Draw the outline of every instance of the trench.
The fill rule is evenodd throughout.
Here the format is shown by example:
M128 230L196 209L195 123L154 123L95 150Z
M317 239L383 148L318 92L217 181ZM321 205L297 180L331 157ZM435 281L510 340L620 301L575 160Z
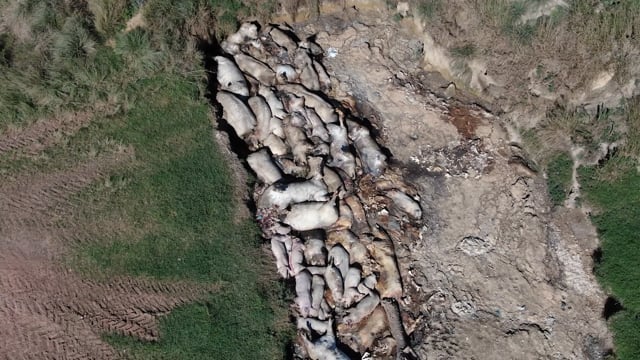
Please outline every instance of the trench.
M230 148L239 158L244 168L258 177L252 192L254 196L247 204L260 227L265 242L271 242L275 267L288 287L295 289L296 298L290 309L298 327L298 336L291 348L288 358L335 359L361 358L368 356L376 358L414 358L402 320L400 300L404 291L393 242L405 235L403 230L419 228L421 221L421 210L410 185L405 183L391 163L392 153L377 141L379 133L368 117L375 117L366 101L359 101L354 108L348 108L319 89L308 85L302 78L306 68L296 68L297 80L275 78L273 83L263 84L244 69L242 75L247 85L248 95L235 93L217 79L228 74L214 58L221 55L238 67L228 50L233 34L223 43L203 41L200 45L208 78L208 97L216 115L217 129L228 135ZM315 147L305 153L300 165L293 153L297 145L290 136L280 140L287 145L287 154L277 154L261 140L257 141L238 135L238 121L218 99L219 93L230 94L256 117L247 104L250 97L267 97L258 94L260 87L273 88L279 102L284 103L285 117L277 120L274 111L270 121L284 122L285 133L293 128L306 136L301 142ZM310 60L308 67L315 62L321 64L323 54L302 47L302 42L290 29L281 32L298 46L294 51L278 43L273 35L274 25L261 28L258 37L245 36L238 52L247 54L264 63L271 69L278 64L297 65L292 52L307 54ZM260 171L247 162L248 157L264 149L281 176L276 181L266 182ZM266 192L278 198L294 194L291 189L313 183L321 189L309 196L288 201L284 204L262 206ZM302 126L289 124L294 115L322 112L339 115L337 121L310 125L310 119ZM331 126L346 131L346 145L339 148L332 147L337 141L333 133L325 140L313 133L321 126L325 130ZM353 174L341 167L334 156L351 154L355 168ZM286 93L279 85L302 84L305 90L300 93ZM338 188L329 189L328 171L338 175ZM320 259L308 249L322 240L322 249ZM312 176L311 159L320 158L320 170ZM295 167L303 167L302 173L293 171L281 164L293 161ZM294 111L291 99L303 99L304 106ZM273 53L264 55L264 49L279 51L277 60ZM330 213L330 220L321 222L324 212ZM258 54L250 46L260 43ZM252 130L251 137L257 133L258 123ZM311 210L318 206L329 210ZM316 211L318 218L308 219ZM296 223L295 217L305 219ZM320 78L317 66L315 76ZM244 24L236 35L243 31Z

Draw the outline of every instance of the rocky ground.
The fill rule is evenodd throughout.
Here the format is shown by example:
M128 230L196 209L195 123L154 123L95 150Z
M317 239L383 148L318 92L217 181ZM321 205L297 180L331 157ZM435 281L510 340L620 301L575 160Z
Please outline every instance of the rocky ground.
M357 103L358 110L378 127L380 141L393 155L392 160L420 190L425 223L418 242L395 241L406 291L403 306L406 326L418 355L426 359L599 359L604 357L612 346L611 337L601 313L606 299L592 273L592 254L598 242L595 230L581 211L569 209L551 210L543 176L533 171L517 143L511 143L502 118L492 114L490 104L454 88L439 73L424 71L424 52L429 50L419 29L411 24L394 22L389 13L360 7L322 17L319 21L299 22L295 26L298 31L314 36L327 55L323 62L334 80L332 97Z

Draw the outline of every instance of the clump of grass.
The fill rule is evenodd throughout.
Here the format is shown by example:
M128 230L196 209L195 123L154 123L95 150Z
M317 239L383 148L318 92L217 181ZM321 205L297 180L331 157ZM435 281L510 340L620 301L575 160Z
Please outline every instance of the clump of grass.
M640 97L635 97L628 102L625 106L625 116L624 121L626 126L625 143L622 150L624 155L635 160L638 163L640 163Z
M88 0L87 3L90 10L93 16L93 21L95 28L103 37L108 38L113 36L124 27L127 13L127 9L129 5L127 0Z
M515 1L503 0L484 0L475 2L477 7L482 17L493 27L501 30L506 36L520 44L529 44L536 35L537 28L537 24L527 23L521 23L520 19L525 13L527 9L527 2L520 0Z
M637 265L640 261L640 241L638 237L640 225L637 220L640 216L640 175L636 168L634 160L622 157L614 164L606 163L602 166L594 167L580 167L579 178L585 198L595 209L592 221L597 228L601 239L602 256L595 268L596 275L603 286L619 300L625 309L610 318L610 325L613 331L617 355L619 359L633 359L640 358L640 269ZM612 165L621 173L614 179L608 179L606 175Z
M417 0L417 2L415 5L418 13L421 18L425 20L432 19L441 11L442 7L442 0Z
M153 73L161 67L164 59L163 53L153 48L149 34L146 30L138 27L128 32L118 34L115 47L115 53L122 56L132 71L141 75L147 73Z
M571 186L573 167L573 162L570 156L566 153L561 153L556 156L548 163L546 171L547 175L547 185L550 198L554 206L559 206L563 204L569 193Z
M96 51L96 41L89 29L89 24L83 19L73 16L66 19L60 31L55 34L52 46L52 52L54 60L71 65L76 63L76 61L84 61L92 59Z
M458 46L454 47L450 50L452 55L458 58L472 58L476 51L476 49L475 45L471 44L464 44L466 45Z
M570 151L572 147L577 146L583 147L586 151L584 156L590 157L598 152L601 143L610 143L621 140L622 134L620 128L619 119L625 108L610 109L602 108L594 116L583 110L558 107L549 111L536 127L526 132L524 138L526 147L536 162L547 163L556 153Z

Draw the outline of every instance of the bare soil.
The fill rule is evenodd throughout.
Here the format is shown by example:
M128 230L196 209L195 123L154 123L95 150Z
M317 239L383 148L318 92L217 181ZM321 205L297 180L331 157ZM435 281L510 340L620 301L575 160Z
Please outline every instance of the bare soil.
M581 211L569 209L552 211L541 174L527 168L518 147L512 146L504 119L487 111L482 100L462 91L448 98L443 95L448 81L424 71L424 34L411 24L399 25L387 11L354 6L344 12L325 15L318 20L295 24L298 31L314 36L325 50L331 48L337 55L322 61L334 79L332 97L357 99L362 114L376 123L380 140L393 155L392 160L419 189L425 224L420 233L394 237L406 295L401 304L405 326L415 350L424 359L602 359L612 346L611 335L601 314L606 298L592 273L592 254L598 242L595 230Z

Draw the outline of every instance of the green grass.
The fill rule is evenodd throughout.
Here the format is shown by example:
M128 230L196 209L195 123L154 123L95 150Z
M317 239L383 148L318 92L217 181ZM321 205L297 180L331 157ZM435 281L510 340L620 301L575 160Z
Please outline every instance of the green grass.
M250 353L261 359L282 358L287 341L289 328L282 323L287 316L283 298L286 293L282 284L262 275L266 270L257 229L251 219L236 221L232 193L231 175L213 140L209 106L198 97L197 86L175 76L159 76L133 85L129 91L144 93L125 117L121 115L98 121L74 137L60 149L51 151L54 157L76 152L81 153L102 138L111 139L112 143L134 147L135 164L111 174L111 183L121 185L108 187L97 184L78 195L77 202L84 205L90 218L118 214L133 227L145 229L140 237L107 233L77 247L71 262L89 276L107 277L124 274L128 275L223 284L221 292L213 295L203 303L188 305L168 315L162 322L161 340L154 344L116 336L107 336L111 341L134 358L149 359L243 359Z
M520 18L526 13L528 5L526 1L518 0L519 1L497 0L482 0L477 2L476 7L485 20L494 27L499 29L509 38L520 44L529 44L535 36L537 29L537 25L532 23L520 23Z
M476 49L475 45L471 44L464 44L466 45L458 46L451 48L451 53L454 57L461 58L472 58L476 51Z
M416 4L416 8L420 17L424 20L433 19L442 9L443 3L442 5L442 0L418 0Z
M554 206L561 206L566 199L569 193L571 185L573 161L569 155L565 153L561 153L552 159L547 166L547 185L550 197L551 200Z
M596 208L592 221L597 228L601 239L602 257L595 269L598 278L603 286L619 300L625 309L612 317L610 323L614 336L618 358L625 360L640 359L640 265L640 221L640 176L632 159L619 159L600 167L583 167L579 169L579 177L584 195L589 203ZM625 171L621 172L615 179L607 179L607 172L611 171L610 167L615 167L617 172L624 167Z
M208 301L198 304L187 305L174 310L167 316L161 320L161 340L155 343L143 343L132 338L115 335L106 335L104 339L118 348L123 349L129 359L204 359L217 359L224 360L253 358L258 359L280 359L284 357L277 345L284 340L273 335L274 331L272 315L269 311L269 304L256 294L240 289L233 289L211 297Z

